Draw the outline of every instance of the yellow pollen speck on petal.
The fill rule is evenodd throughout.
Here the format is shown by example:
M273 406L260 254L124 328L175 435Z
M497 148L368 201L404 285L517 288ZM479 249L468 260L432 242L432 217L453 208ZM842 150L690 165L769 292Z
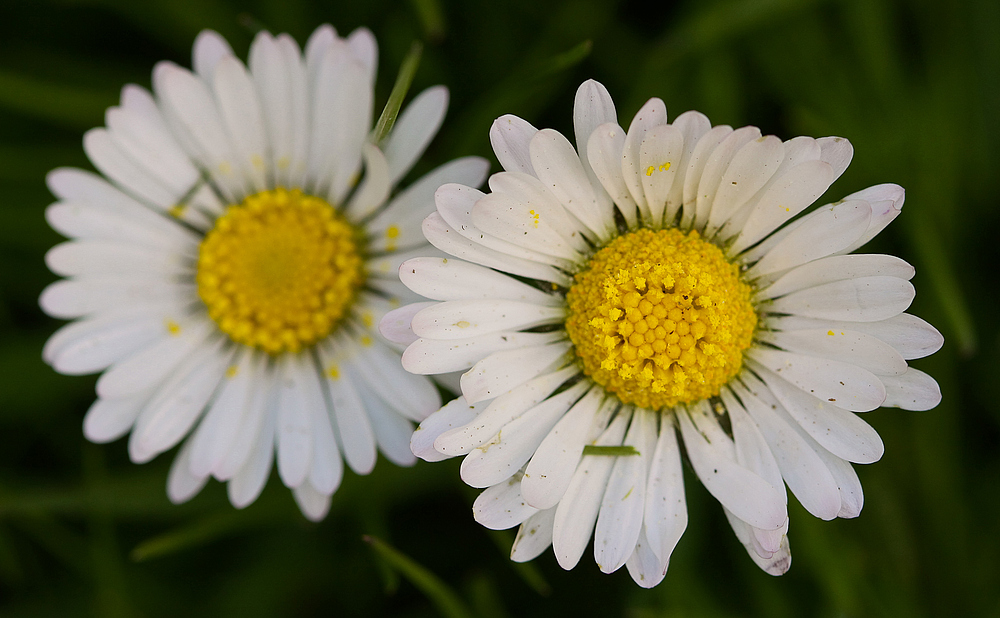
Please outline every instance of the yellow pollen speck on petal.
M360 340L363 346L368 347L372 346L374 342L374 341L371 336L365 335L360 338Z
M667 171L669 170L671 166L671 162L668 161L660 165L659 170L660 171Z
M462 329L467 328L471 325L468 321L462 320L455 323L455 326Z
M255 169L259 170L263 170L265 167L264 159L258 154L254 154L251 158L251 164Z
M340 373L339 369L337 365L331 365L326 369L326 374L330 379L335 381L340 378Z
M184 214L187 208L187 204L178 204L168 209L168 213L175 218L181 218Z
M283 156L278 158L276 162L276 166L281 170L286 170L290 165L290 158L287 156Z
M532 209L529 212L533 220L533 228L537 229L539 225L539 221L540 215L536 211Z
M199 295L217 326L235 342L260 349L270 354L299 351L328 336L346 314L364 280L364 264L358 245L358 232L324 200L295 190L279 188L249 196L240 204L230 205L208 233L200 246L196 279Z
M647 176L652 176L652 174L656 171L656 167L651 165L647 168L645 172Z
M167 319L165 323L165 326L170 335L174 336L178 336L181 331L181 327L176 321Z
M390 225L386 230L386 237L390 239L395 239L399 237L400 233L398 226L394 225Z
M228 175L232 173L232 166L228 162L224 161L220 162L217 168L219 172L223 175Z
M833 336L835 335L834 331L830 330L829 329L828 334L827 332L828 336Z
M578 273L566 297L569 311L565 326L586 374L623 402L655 410L714 397L740 371L744 351L750 346L757 323L750 287L740 279L738 267L728 261L717 246L703 240L695 230L686 234L676 229L658 230L643 229L617 238L593 255L585 270Z
M369 328L373 327L374 323L374 315L370 312L366 312L362 314L362 321L365 326Z
M226 369L226 374L227 378L234 378L239 373L239 369L237 365L231 365Z

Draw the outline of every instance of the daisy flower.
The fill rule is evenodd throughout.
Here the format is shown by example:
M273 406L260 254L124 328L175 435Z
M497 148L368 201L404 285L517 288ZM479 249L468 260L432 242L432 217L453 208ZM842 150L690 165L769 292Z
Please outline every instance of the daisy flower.
M596 563L607 574L625 566L638 585L651 588L663 579L672 550L688 524L682 472L683 453L703 485L720 502L738 539L761 569L777 576L790 566L786 485L810 513L825 520L859 515L863 493L852 464L879 460L884 447L877 433L858 415L884 405L924 411L940 402L937 383L905 362L935 352L944 340L930 324L904 312L914 297L912 266L889 255L852 254L899 214L904 191L894 184L877 185L797 218L847 167L853 151L847 139L798 137L785 142L751 127L712 126L703 114L688 111L669 123L663 101L653 98L642 107L626 131L619 127L613 102L603 85L589 80L577 91L574 114L576 149L562 134L508 115L496 120L489 136L504 171L489 178L489 194L456 183L436 192L437 209L422 224L428 241L454 258L419 257L401 264L400 279L412 290L432 300L393 310L382 322L383 334L407 346L402 366L418 375L462 370L461 395L422 422L410 441L414 453L428 462L464 454L460 475L468 485L484 489L472 507L477 521L494 530L520 525L511 559L529 561L550 546L563 569L577 565L592 536Z
M434 208L433 193L444 182L480 185L489 169L485 159L465 158L446 163L402 191L393 191L439 129L447 106L447 89L433 86L413 99L380 146L370 138L377 48L372 32L361 28L342 39L329 24L314 31L302 53L292 37L261 32L253 41L247 68L218 33L204 30L194 42L193 72L164 61L152 71L153 93L132 84L123 87L120 106L108 109L105 126L86 133L84 150L102 176L76 169L56 169L47 176L50 189L60 199L45 212L51 226L71 239L47 252L47 266L63 278L45 289L39 303L51 316L75 320L55 333L44 348L44 359L62 374L102 373L96 387L98 397L83 421L86 438L105 443L131 432L127 449L134 463L146 462L184 440L170 472L167 491L172 501L183 502L197 493L211 476L228 483L229 500L239 508L256 500L276 460L279 475L309 519L323 519L342 477L343 461L359 475L371 472L379 451L396 465L416 462L407 445L413 424L441 406L437 389L428 378L405 373L399 365L400 348L382 339L373 327L387 311L414 297L396 277L400 262L430 250L417 225Z

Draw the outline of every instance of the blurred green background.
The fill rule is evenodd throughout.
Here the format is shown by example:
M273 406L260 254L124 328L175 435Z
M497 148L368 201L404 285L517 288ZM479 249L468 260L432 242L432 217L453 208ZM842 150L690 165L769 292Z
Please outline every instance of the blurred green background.
M1000 2L988 0L943 3L926 0L740 0L669 2L410 1L338 2L324 0L2 0L0 49L0 615L5 616L633 616L1000 616L1000 404L997 253L1000 110ZM376 105L386 101L400 62L415 39L426 45L411 93L438 82L450 86L453 100L447 121L416 174L458 155L489 153L488 129L494 117L509 112L572 135L572 97L579 82L592 76L609 87L624 126L647 97L662 96L672 116L695 107L719 124L754 124L781 137L841 135L857 147L853 164L825 198L828 202L877 182L897 182L908 190L903 215L867 249L898 254L917 266L918 297L910 311L932 321L947 337L943 351L913 364L938 378L945 401L925 414L883 409L866 415L887 444L883 461L858 469L868 497L861 518L826 523L812 518L792 498L790 538L794 563L788 575L775 579L758 571L735 539L720 509L691 474L687 479L690 521L663 584L649 592L636 587L624 570L604 577L588 553L574 571L563 572L548 551L530 565L515 565L506 558L514 532L491 533L472 521L470 506L475 494L459 482L457 461L402 470L382 460L369 478L348 473L325 522L308 524L276 477L253 506L235 511L215 481L184 507L169 505L164 489L171 453L140 467L128 462L124 439L104 447L85 443L79 425L93 397L94 378L58 376L39 360L42 343L60 325L37 309L38 294L55 277L43 266L43 253L61 239L45 225L45 172L63 164L90 168L80 144L83 131L99 124L127 81L148 86L153 63L167 58L189 67L193 38L202 27L219 30L243 58L257 28L290 32L301 42L323 21L344 33L366 24L379 39L381 53ZM363 534L388 544L365 544Z

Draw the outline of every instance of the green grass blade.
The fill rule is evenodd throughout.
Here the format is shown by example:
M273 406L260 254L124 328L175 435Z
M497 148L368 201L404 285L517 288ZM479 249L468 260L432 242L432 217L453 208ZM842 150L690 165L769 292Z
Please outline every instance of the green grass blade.
M397 118L404 99L409 89L419 64L423 49L423 45L418 41L414 41L402 63L392 91L372 133L372 142L380 146L391 130Z
M378 538L366 535L362 539L369 543L378 556L395 569L427 597L432 602L442 615L448 618L472 618L471 612L461 598L439 578L427 569Z

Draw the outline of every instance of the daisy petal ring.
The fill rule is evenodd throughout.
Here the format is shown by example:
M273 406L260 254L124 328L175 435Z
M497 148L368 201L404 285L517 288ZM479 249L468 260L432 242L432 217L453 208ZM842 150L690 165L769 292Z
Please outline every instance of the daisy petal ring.
M607 574L625 566L638 585L651 588L664 578L671 554L688 523L681 461L686 460L702 484L719 501L740 543L762 570L777 576L790 568L786 485L809 512L821 519L858 516L863 504L862 488L851 463L874 463L884 454L881 438L858 414L883 406L926 411L941 400L936 381L906 363L939 350L944 340L930 324L904 312L914 298L913 267L894 256L853 253L889 224L903 206L903 188L888 183L805 212L845 170L854 152L847 139L798 137L784 142L753 127L712 126L703 114L688 111L669 122L663 101L651 98L623 131L612 100L603 85L588 80L577 91L574 114L575 146L556 130L539 130L514 115L498 118L489 136L504 171L489 178L490 193L453 183L436 191L436 210L422 224L427 239L450 258L420 257L401 264L402 283L431 301L399 308L383 318L382 332L407 346L402 365L416 375L461 371L461 395L422 422L410 441L414 453L429 462L462 455L461 477L482 492L473 506L475 519L492 530L520 526L510 557L530 561L551 546L559 565L569 570L579 562L592 538L595 563Z
M470 157L446 163L402 191L395 189L441 126L449 98L446 88L434 86L415 97L379 145L370 139L377 46L371 31L359 29L342 39L330 25L314 31L303 52L291 37L263 32L254 39L246 67L218 33L203 31L194 43L193 72L163 61L153 71L153 93L132 84L124 87L120 105L106 111L106 128L91 129L84 137L85 152L101 175L75 169L54 169L47 182L59 201L46 211L51 226L72 240L54 247L45 258L51 270L64 278L45 289L39 303L51 316L75 320L55 333L44 348L44 360L65 375L100 372L96 400L84 419L84 434L94 442L108 442L131 432L128 448L132 461L143 463L183 441L168 478L168 496L177 503L193 497L211 477L227 482L230 501L239 508L256 500L274 464L307 518L322 519L341 480L344 462L359 475L372 471L379 451L397 465L416 462L407 444L413 425L441 406L438 391L429 378L409 374L399 367L400 347L383 339L373 327L388 310L418 298L398 282L399 263L429 250L418 223L434 209L433 193L443 183L481 184L489 168L485 160Z

